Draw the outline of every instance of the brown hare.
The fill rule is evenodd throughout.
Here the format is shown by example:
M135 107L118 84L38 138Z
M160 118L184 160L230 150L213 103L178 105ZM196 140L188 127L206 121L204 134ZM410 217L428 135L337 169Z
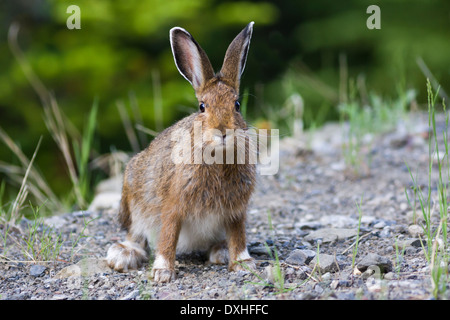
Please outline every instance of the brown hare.
M231 154L234 160L240 147L249 154L249 138L245 137L247 143L232 143L246 134L247 126L240 112L239 95L240 79L245 66L254 23L250 22L236 37L228 47L221 70L215 73L206 53L186 30L178 27L170 29L170 41L175 63L181 75L189 81L194 88L199 107L197 112L179 121L159 134L148 147L130 160L125 170L119 216L119 222L127 231L126 241L114 244L109 248L106 259L111 268L123 272L140 267L147 259L147 245L155 250L155 258L152 269L152 276L156 282L168 282L175 278L175 254L199 250L209 251L209 261L213 263L227 263L230 271L242 269L242 262L253 269L255 265L247 250L245 228L247 206L255 186L256 166L248 161L232 161L207 163L204 159L196 162L196 157L208 148L213 156L221 152ZM176 132L185 132L190 141L194 141L188 148L194 152L182 162L173 161L173 154L178 142L174 138ZM195 141L195 128L201 128L201 143Z

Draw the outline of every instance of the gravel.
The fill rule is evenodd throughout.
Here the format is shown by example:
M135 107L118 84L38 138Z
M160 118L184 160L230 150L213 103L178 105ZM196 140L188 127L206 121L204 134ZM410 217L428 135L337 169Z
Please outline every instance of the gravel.
M32 222L24 220L19 227L10 229L5 246L0 246L0 299L13 300L131 300L158 299L227 300L231 299L264 300L336 299L343 300L366 299L433 299L433 288L430 279L430 268L420 241L422 235L420 213L416 215L406 199L405 192L412 184L411 177L405 163L416 173L419 184L427 185L427 158L428 154L426 116L418 114L410 119L409 131L397 130L378 136L370 146L371 160L368 171L358 176L346 167L342 155L340 126L330 124L301 140L287 138L280 142L280 171L274 176L261 176L248 213L247 232L249 252L256 260L257 270L253 273L245 271L228 272L225 266L207 264L205 254L200 252L177 256L177 280L167 284L154 283L149 276L151 263L128 273L119 273L112 270L103 261L109 245L126 237L116 220L120 179L115 178L113 186L108 188L108 197L103 196L85 212L72 212L48 218L45 222L64 239L56 259L43 259L38 255L32 259L20 244ZM359 228L359 242L356 254L356 269L352 268L353 257L358 229L359 212L356 204L361 204L362 219ZM282 288L276 276L279 271L283 276ZM434 216L433 224L437 227L439 218ZM279 257L279 264L273 259ZM269 222L269 213L273 226Z
M29 273L31 276L38 277L44 275L45 271L47 268L46 266L38 265L32 265L30 268Z

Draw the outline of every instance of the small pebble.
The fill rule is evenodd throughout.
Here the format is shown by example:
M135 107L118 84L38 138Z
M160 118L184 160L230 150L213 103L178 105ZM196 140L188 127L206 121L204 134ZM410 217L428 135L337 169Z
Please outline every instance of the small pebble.
M420 236L424 234L424 231L422 227L414 224L415 225L410 225L408 228L408 232L412 235L410 236L416 237Z
M44 275L45 271L47 268L45 266L39 265L34 265L30 267L30 272L29 270L30 275L35 277L39 277Z
M304 265L308 263L311 259L310 258L308 262L308 256L301 250L295 250L291 252L291 253L285 261L287 264L294 265Z

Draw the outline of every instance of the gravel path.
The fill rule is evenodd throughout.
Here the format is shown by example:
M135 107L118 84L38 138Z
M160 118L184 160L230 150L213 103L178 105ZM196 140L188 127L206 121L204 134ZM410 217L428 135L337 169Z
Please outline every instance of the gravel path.
M23 220L18 228L10 228L5 247L2 240L0 255L0 299L53 300L90 299L94 300L167 299L223 300L236 299L285 299L289 300L310 299L433 299L429 267L419 237L422 231L419 213L414 224L413 211L406 200L405 189L413 185L405 161L414 172L418 172L418 181L427 184L428 141L427 116L416 115L396 130L376 137L370 147L371 162L359 177L346 169L341 152L341 126L330 124L300 140L286 139L281 142L280 171L276 176L261 176L248 213L248 246L250 253L257 261L257 272L228 272L225 266L209 265L201 252L177 257L178 280L168 284L154 284L148 276L151 264L129 273L122 274L108 269L103 259L110 244L125 237L115 220L118 183L114 183L109 191L105 189L90 211L69 213L47 219L38 231L51 235L60 234L63 241L57 258L44 256L43 243L36 242L35 261L23 252L31 252L21 239L26 238L33 225L33 221ZM352 268L353 250L357 235L359 213L357 204L361 204L360 210L362 214L356 268ZM277 270L282 270L282 281L279 281ZM448 289L444 300L450 297ZM274 258L277 254L279 265ZM5 234L5 227L0 231Z

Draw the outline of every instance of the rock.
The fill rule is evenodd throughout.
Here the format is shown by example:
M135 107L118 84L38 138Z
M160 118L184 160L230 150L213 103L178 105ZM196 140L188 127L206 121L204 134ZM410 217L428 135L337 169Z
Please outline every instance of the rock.
M327 281L331 280L331 274L332 273L328 272L326 273L321 276L321 280L323 281Z
M341 171L345 170L346 166L345 162L343 161L338 161L340 162L335 162L331 163L330 168L335 171Z
M121 193L122 189L123 180L123 176L121 174L113 176L110 178L106 179L99 182L95 189L95 193L98 194L109 192L112 192Z
M134 300L138 297L140 293L137 289L133 291L129 293L129 294L119 300Z
M308 262L308 256L301 250L297 250L299 249L292 251L290 255L286 258L285 262L288 264L293 265L306 265L311 260L310 258Z
M270 247L269 248L264 245L264 244L259 243L255 245L253 245L248 247L249 252L252 254L259 255L263 255L270 256L271 252L272 254Z
M323 254L319 254L318 258L314 258L310 263L312 269L315 265L321 273L332 272L336 271L339 269L336 261L334 256L333 255Z
M362 272L366 271L369 267L374 266L378 267L379 268L381 273L385 273L391 271L392 269L392 265L391 261L387 258L374 253L369 253L361 259L357 264L356 266L359 271Z
M40 265L32 265L29 272L31 276L38 277L43 276L47 267Z
M373 223L373 227L378 229L382 229L388 226L390 227L394 227L397 223L397 222L393 220L381 219L376 219Z
M97 274L108 273L112 271L112 270L107 264L105 259L89 258L85 258L87 259L80 260L77 264L66 267L59 271L54 277L61 279L70 277L75 276L77 277L82 276L89 276Z
M420 236L424 234L424 231L422 227L414 224L415 225L411 225L408 227L408 231L411 236L416 237Z
M372 224L376 219L377 221L377 218L373 216L364 216L364 214L361 218L361 224L368 225Z
M355 300L356 298L356 296L354 292L337 291L336 296L337 300Z
M334 241L347 239L357 235L357 229L333 228L324 228L312 232L308 234L304 239L308 241L313 241L322 240L322 243L334 242Z
M409 239L397 242L397 246L399 250L403 250L403 248L411 247L418 248L426 247L426 240L422 239L414 238L413 239ZM395 244L393 247L394 247L395 250Z
M82 288L82 280L80 276L80 274L75 274L75 275L67 277L66 284L67 282L67 288L70 290L74 290Z
M389 280L393 280L398 278L396 274L392 272L389 272L384 275L384 279Z
M386 226L378 233L380 234L378 234L380 238L388 238L392 236L391 228L390 226Z
M404 212L405 211L409 208L409 204L404 202L400 204L400 210Z
M324 292L324 288L319 284L321 283L319 283L315 285L314 290L317 294L322 294Z
M367 279L371 277L380 278L381 276L380 272L381 272L379 267L376 265L370 265L361 275L362 279Z
M91 216L94 212L95 211L87 210L78 210L80 211L75 211L71 213L71 215L77 218L87 218Z
M311 137L310 146L313 151L319 154L332 154L335 148L341 148L343 141L342 126L338 122L334 123L328 123L324 124L322 128L318 131Z
M339 280L339 287L351 287L352 283L352 281L348 280Z
M58 216L56 215L45 219L44 222L44 224L53 228L57 228L57 229L61 228L65 225L67 224L67 220L61 216Z
M280 279L278 279L278 275L277 271L274 266L270 265L269 265L264 268L264 276L267 281L273 284L277 283ZM281 276L284 279L285 276L283 270Z
M307 249L301 249L302 252L307 256L307 260L306 263L309 264L311 260L315 257L317 252L313 250Z
M94 199L90 205L88 209L90 211L96 211L108 209L114 209L114 210L118 209L120 204L121 194L120 192L104 192L95 196Z
M96 212L102 210L109 210L107 209L117 210L120 204L122 184L123 179L122 175L118 175L102 181L97 185L94 198L87 210L91 212Z
M331 289L336 290L339 285L339 280L333 280L330 285Z
M294 224L294 227L299 229L302 230L316 230L323 226L322 225L320 222L316 221L308 221L306 222L298 222Z
M386 227L387 225L385 221L383 220L380 221L373 225L373 228L378 229L382 229Z
M374 293L376 292L380 292L382 289L382 281L383 280L376 278L371 277L367 279L366 284L367 290Z
M356 219L351 218L347 216L341 215L326 215L320 219L320 222L325 225L330 225L334 228L335 228L356 227L358 224L358 220Z
M414 221L415 223L420 222L422 222L424 218L422 213L419 208L418 210L414 211L415 210L410 210L406 212L406 219L409 221Z
M81 276L81 270L79 266L75 264L76 265L71 265L60 270L55 276L56 279L62 279L72 277L77 277Z
M106 259L100 258L102 259L94 258L87 258L78 262L77 265L81 267L83 277L84 276L90 276L95 274L106 273L112 272L112 270L108 265L106 261Z

